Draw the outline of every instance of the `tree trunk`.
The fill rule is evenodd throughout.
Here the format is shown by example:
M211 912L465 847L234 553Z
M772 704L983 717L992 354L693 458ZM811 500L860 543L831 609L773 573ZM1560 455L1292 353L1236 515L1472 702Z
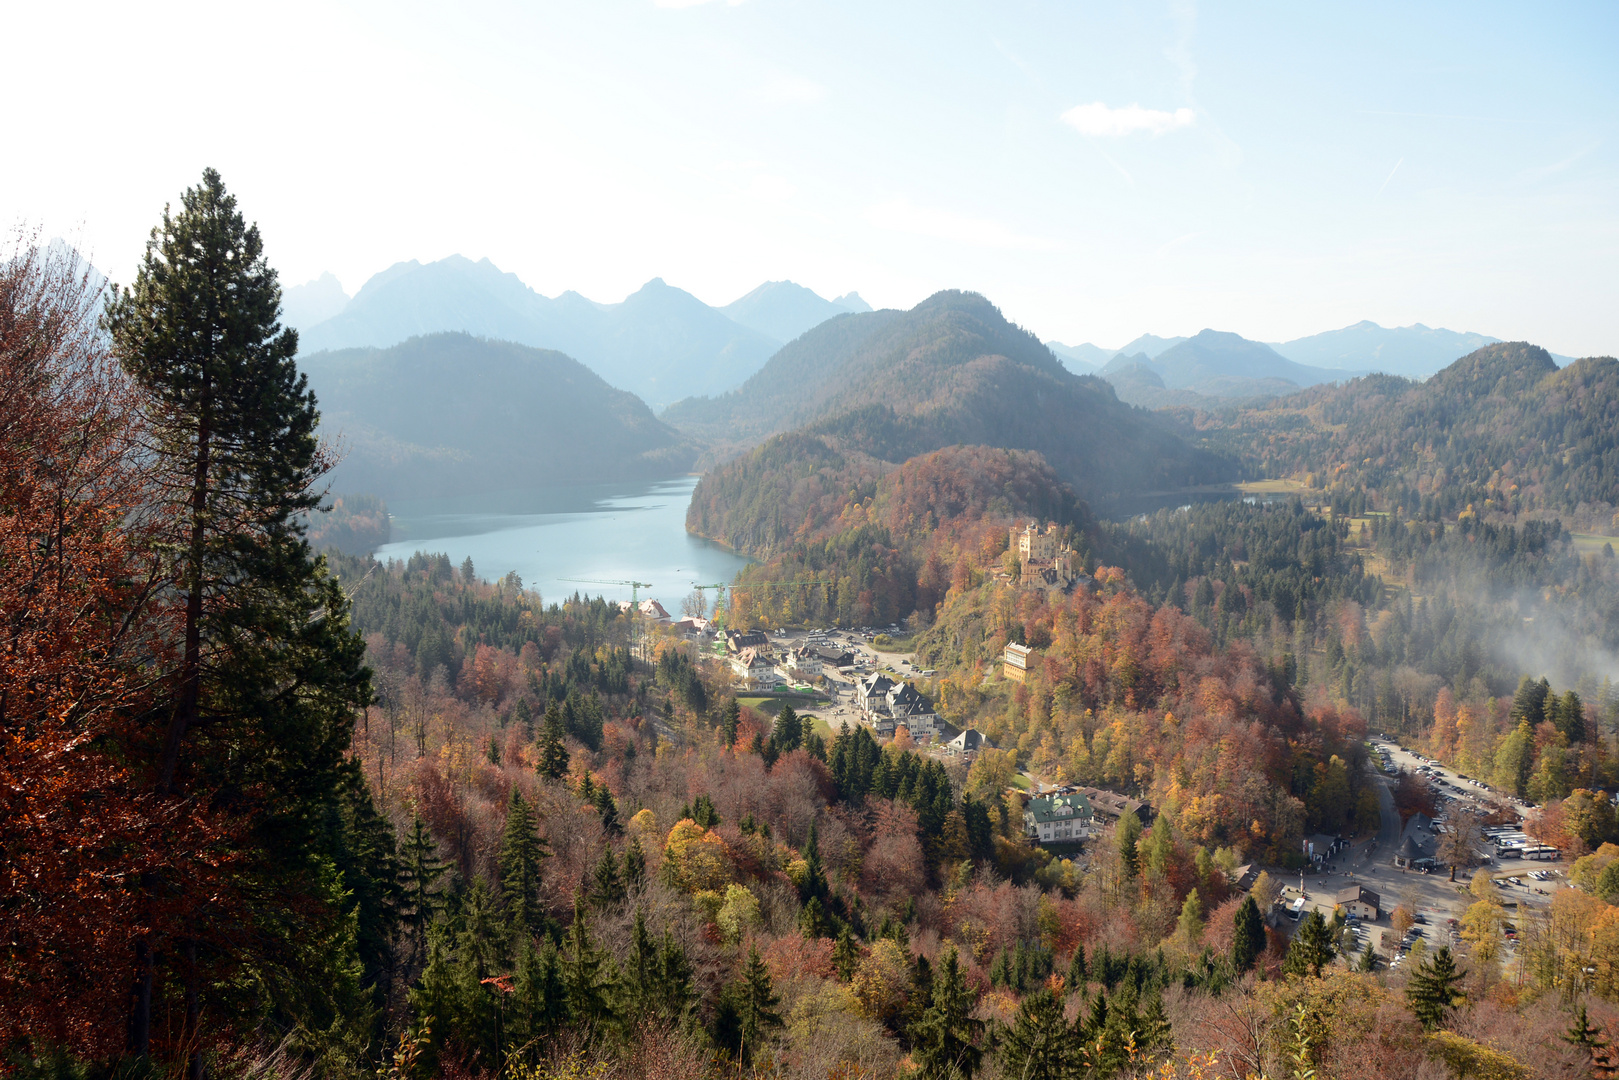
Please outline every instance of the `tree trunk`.
M187 728L195 721L200 701L200 661L204 563L209 486L211 427L211 387L205 378L199 410L197 454L192 477L191 517L187 567L187 597L180 694L165 741L157 790L161 796L171 792L181 744Z
M153 960L150 937L141 937L135 944L135 976L132 993L129 1039L129 1050L134 1056L145 1057L149 1053L150 1041L153 974L152 970Z

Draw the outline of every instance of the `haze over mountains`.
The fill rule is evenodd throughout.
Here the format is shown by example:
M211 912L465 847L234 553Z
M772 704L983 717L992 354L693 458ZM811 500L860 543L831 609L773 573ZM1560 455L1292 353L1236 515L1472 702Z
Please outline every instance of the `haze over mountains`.
M386 349L356 348L303 356L299 361L321 406L321 436L336 442L346 454L332 475L333 490L380 495L388 499L440 496L519 488L673 476L689 469L695 452L635 395L612 387L579 362L558 352L454 332L419 336Z
M629 390L657 408L691 395L719 393L739 385L788 339L836 314L870 309L854 292L831 302L792 282L769 282L724 309L714 308L657 277L618 304L598 303L570 290L553 299L545 297L488 261L454 256L432 263L402 262L374 276L349 300L330 275L287 291L288 322L299 329L302 354L356 347L386 348L420 334L454 331L561 351L581 361L614 386Z
M1366 319L1349 327L1267 345L1281 357L1307 367L1350 372L1380 372L1418 379L1429 377L1457 359L1501 339L1482 334L1427 327L1420 323L1388 329ZM1115 359L1143 354L1151 360L1188 339L1181 337L1166 338L1145 334L1118 349L1105 349L1089 343L1077 345L1047 342L1054 352L1081 373L1105 367ZM1267 378L1255 372L1232 370L1225 374ZM1561 365L1573 359L1552 354Z

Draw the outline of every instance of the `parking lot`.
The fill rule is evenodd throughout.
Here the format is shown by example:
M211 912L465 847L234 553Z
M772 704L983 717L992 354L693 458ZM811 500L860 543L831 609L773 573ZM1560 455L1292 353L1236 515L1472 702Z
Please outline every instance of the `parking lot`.
M1489 864L1456 871L1454 882L1448 868L1425 873L1393 866L1393 857L1401 838L1403 825L1395 809L1392 791L1401 770L1417 774L1432 783L1438 805L1435 821L1443 828L1461 811L1521 813L1525 807L1516 800L1485 787L1388 740L1373 737L1373 746L1386 752L1394 771L1384 771L1374 756L1372 778L1383 822L1377 837L1360 840L1302 877L1303 913L1316 908L1331 917L1336 893L1351 885L1362 885L1380 895L1380 919L1353 926L1355 948L1363 948L1369 940L1385 962L1397 968L1411 941L1420 936L1428 948L1460 943L1457 934L1462 913L1476 900L1468 890L1474 873L1487 873L1495 882L1496 895L1506 909L1509 926L1514 926L1519 912L1545 907L1557 889L1567 887L1568 859L1530 860L1493 855ZM1417 920L1410 934L1402 936L1395 931L1390 914L1401 904L1409 908ZM1290 904L1300 896L1300 876L1282 873L1278 880L1287 882L1283 900ZM1494 839L1484 838L1480 846L1492 853ZM1514 959L1510 938L1503 962Z

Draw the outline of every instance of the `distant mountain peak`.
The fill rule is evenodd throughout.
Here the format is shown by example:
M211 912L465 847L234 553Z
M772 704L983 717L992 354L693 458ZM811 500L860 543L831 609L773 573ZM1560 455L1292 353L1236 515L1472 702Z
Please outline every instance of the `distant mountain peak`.
M843 307L848 310L855 313L863 313L873 311L871 305L862 298L857 291L851 291L833 299L833 303Z
M810 289L789 280L765 282L720 310L737 323L782 342L792 341L813 327L842 314L872 310L853 292L835 301L826 300Z

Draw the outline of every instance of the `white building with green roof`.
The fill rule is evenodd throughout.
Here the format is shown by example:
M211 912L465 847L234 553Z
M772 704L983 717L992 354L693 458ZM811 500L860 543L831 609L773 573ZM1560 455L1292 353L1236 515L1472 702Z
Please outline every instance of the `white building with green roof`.
M1043 843L1082 840L1091 834L1094 822L1094 814L1088 798L1083 793L1072 793L1032 798L1026 806L1024 816L1027 836Z

